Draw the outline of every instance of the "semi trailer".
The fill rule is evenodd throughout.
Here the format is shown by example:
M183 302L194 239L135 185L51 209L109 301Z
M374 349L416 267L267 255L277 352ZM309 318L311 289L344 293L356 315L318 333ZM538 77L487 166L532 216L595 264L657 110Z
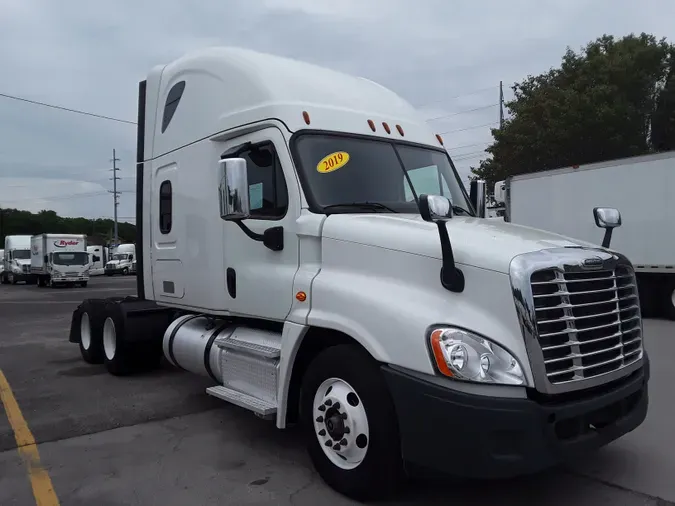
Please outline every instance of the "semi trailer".
M398 95L375 82L297 61L237 48L208 48L154 68L138 87L136 238L137 287L135 296L84 300L73 313L69 341L78 344L84 361L103 365L115 376L155 368L163 358L176 367L211 379L205 393L248 410L282 428L300 424L311 460L322 479L340 493L360 500L388 496L419 466L473 478L503 478L536 472L600 447L639 427L647 414L649 367L633 264L619 252L552 233L485 218L484 183L476 181L468 195L439 135L430 130L423 117ZM586 217L611 230L619 224L619 211L601 207Z
M505 219L510 222L546 230L590 242L601 243L602 237L597 235L595 224L587 219L594 207L600 205L621 208L622 223L621 232L613 240L613 248L627 256L634 265L644 315L662 317L675 320L675 236L671 231L675 215L675 151L632 157L513 176L495 185L495 196L504 206Z

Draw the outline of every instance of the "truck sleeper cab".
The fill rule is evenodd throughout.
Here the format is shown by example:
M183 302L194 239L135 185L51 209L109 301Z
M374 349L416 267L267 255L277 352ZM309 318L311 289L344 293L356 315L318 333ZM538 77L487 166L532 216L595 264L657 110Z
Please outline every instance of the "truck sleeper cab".
M111 374L122 375L157 366L162 357L175 366L212 379L207 393L274 421L280 429L299 422L315 469L331 487L352 498L367 499L391 495L414 464L468 477L495 478L535 472L610 442L638 426L647 415L649 364L642 342L642 323L632 264L620 254L543 231L484 219L484 184L475 181L468 196L443 144L408 103L378 84L311 65L241 49L213 48L191 53L167 65L155 67L139 86L137 157L137 297L85 300L73 313L69 341L78 343L84 361L104 364ZM609 230L618 224L616 210L600 209L597 218Z

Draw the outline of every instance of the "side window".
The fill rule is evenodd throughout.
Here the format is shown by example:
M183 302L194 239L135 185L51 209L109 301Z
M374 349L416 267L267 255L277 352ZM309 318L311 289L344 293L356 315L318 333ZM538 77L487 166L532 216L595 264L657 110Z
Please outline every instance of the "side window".
M265 219L280 219L286 214L288 206L288 193L280 161L272 143L265 143L250 148L238 155L247 161L250 206L252 218Z
M171 181L166 180L161 183L159 191L159 226L161 234L168 234L172 228L172 188Z
M162 132L163 134L168 127L182 97L185 87L185 81L180 81L173 86L168 93L163 113L161 133Z
M426 166L410 170L407 173L414 188L416 194L441 195L449 196L450 192L448 188L447 183L441 174L436 165ZM410 201L414 200L414 195L406 179L404 177L404 183L405 197L406 201Z

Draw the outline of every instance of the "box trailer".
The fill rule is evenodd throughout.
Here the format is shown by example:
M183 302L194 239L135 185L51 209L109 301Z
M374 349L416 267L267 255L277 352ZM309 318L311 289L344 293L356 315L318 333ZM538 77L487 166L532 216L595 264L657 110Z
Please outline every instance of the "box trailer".
M587 242L598 243L600 238L593 216L593 209L598 206L612 207L620 210L622 225L612 236L611 249L626 255L634 265L644 314L675 319L675 236L673 232L675 217L675 151L608 161L514 176L495 185L495 198L505 202L505 221L550 231Z

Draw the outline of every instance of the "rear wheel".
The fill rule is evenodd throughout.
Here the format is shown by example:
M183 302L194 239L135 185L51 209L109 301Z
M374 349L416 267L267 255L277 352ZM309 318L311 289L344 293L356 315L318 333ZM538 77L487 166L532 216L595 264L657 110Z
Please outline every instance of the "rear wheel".
M664 316L671 320L675 320L675 278L671 278L671 279L667 281L664 288L662 297L664 309Z
M385 382L375 361L363 351L350 345L339 345L322 351L310 365L304 377L301 394L301 419L307 440L309 455L318 473L327 484L344 495L357 500L368 500L386 498L395 492L405 477L395 409Z
M81 355L84 361L91 364L99 364L103 363L102 329L100 324L94 316L90 317L90 313L84 310L80 318L80 341L79 346Z

